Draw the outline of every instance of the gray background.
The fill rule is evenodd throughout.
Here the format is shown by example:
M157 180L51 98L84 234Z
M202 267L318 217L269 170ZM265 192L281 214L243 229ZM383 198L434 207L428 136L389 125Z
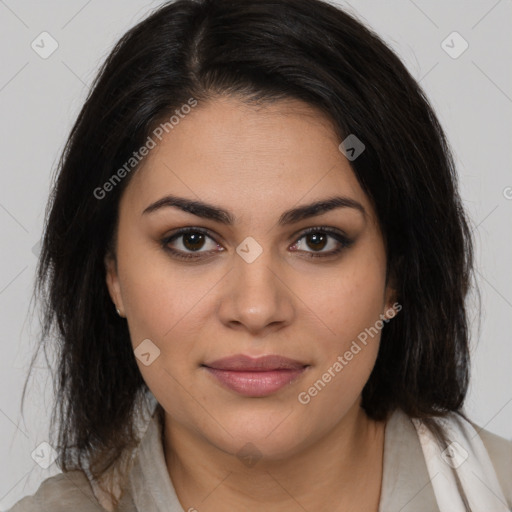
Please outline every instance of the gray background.
M0 138L1 170L0 221L2 240L0 275L1 338L0 383L0 510L5 510L24 495L34 492L42 480L58 472L55 463L45 470L35 463L30 454L46 438L51 400L51 379L41 360L31 381L24 420L20 413L20 399L30 357L34 349L38 326L28 313L46 200L58 157L97 69L119 37L161 2L146 2L142 0L78 1L52 0L48 2L0 0L0 48L2 59L0 82L1 134ZM354 0L350 2L337 2L368 24L393 47L428 94L453 147L460 178L460 190L473 223L476 246L477 277L482 294L482 320L479 334L477 321L473 322L472 381L465 409L471 419L490 431L512 440L512 396L510 319L512 315L512 242L512 178L511 167L512 73L511 0L452 1L392 0ZM30 45L44 30L50 33L59 46L51 56L43 60ZM470 44L467 50L455 59L449 56L440 44L455 30ZM451 52L460 53L463 42L451 36L447 41Z

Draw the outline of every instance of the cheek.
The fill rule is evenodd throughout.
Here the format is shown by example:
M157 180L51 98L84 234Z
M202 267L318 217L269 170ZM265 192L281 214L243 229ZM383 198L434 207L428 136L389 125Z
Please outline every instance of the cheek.
M144 338L155 339L162 349L181 333L187 332L189 337L193 335L194 329L198 326L197 315L207 315L204 310L208 303L201 300L216 282L211 273L191 270L184 271L184 267L178 265L156 244L148 244L147 240L137 240L136 236L128 234L124 239L119 238L119 259L118 266L124 304L132 338L132 343L136 346Z
M379 254L374 247L373 251L363 250L348 257L337 273L331 272L326 278L309 285L309 291L304 287L300 293L306 297L312 297L307 306L315 313L314 321L322 334L316 338L318 344L316 352L318 356L316 368L301 390L304 394L299 402L304 404L308 401L311 412L326 409L343 413L353 402L360 393L371 373L377 357L383 323L380 317L384 310L385 269Z
M320 330L319 338L325 347L324 354L331 354L348 349L352 341L374 325L384 311L385 270L377 254L362 250L352 254L342 263L336 271L326 272L324 277L317 274L314 280L304 280L297 291L298 296L305 298L304 316L310 318ZM314 329L312 324L309 329Z
M134 250L124 262L119 261L119 271L123 281L123 294L131 341L137 355L137 348L146 340L150 340L151 363L146 366L141 358L137 358L137 363L143 379L158 401L168 411L172 411L174 417L185 423L190 420L191 410L197 402L203 402L202 389L190 388L196 369L196 363L193 349L195 342L202 336L200 330L206 321L213 313L213 306L207 294L218 279L210 279L207 274L202 278L181 270L175 265L171 265L165 257ZM200 418L200 410L194 413ZM195 397L191 404L191 396Z
M357 399L369 378L377 358L383 324L379 317L383 311L382 287L383 283L378 273L373 274L366 272L363 279L355 273L351 279L340 280L339 287L332 283L336 291L331 291L319 297L318 306L325 305L323 321L329 328L327 335L318 337L318 360L313 372L301 387L297 400L308 412L309 422L329 411L333 421L340 420Z

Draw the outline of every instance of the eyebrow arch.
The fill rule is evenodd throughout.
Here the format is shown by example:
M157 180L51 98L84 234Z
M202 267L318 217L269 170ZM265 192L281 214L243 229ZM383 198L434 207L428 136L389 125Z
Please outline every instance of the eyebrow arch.
M151 213L166 207L174 207L202 218L209 219L230 226L235 223L235 218L231 212L213 205L196 200L192 200L172 195L167 195L147 207L142 213L142 215ZM352 198L340 196L336 196L328 198L305 205L293 208L284 212L279 218L278 225L283 226L290 225L311 217L317 216L337 208L351 208L357 210L366 218L367 213L364 207L358 202Z

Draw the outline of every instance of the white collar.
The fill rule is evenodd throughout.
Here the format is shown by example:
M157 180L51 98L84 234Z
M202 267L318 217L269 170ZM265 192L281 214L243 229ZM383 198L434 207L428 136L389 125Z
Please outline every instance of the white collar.
M440 512L466 512L466 508L458 491L454 471L458 475L472 512L510 512L499 483L495 470L487 451L479 435L470 423L456 413L450 412L444 418L436 418L445 431L451 443L447 448L442 450L432 433L421 420L411 419L418 434Z

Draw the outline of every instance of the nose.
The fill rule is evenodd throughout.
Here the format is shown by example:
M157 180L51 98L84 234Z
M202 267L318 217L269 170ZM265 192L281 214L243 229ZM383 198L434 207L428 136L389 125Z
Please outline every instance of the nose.
M295 312L293 294L290 281L290 271L285 262L279 262L270 249L265 250L253 261L246 259L235 252L233 260L233 268L227 276L222 292L220 305L218 311L221 321L229 328L247 332L254 336L259 336L263 337L290 324L293 320Z

